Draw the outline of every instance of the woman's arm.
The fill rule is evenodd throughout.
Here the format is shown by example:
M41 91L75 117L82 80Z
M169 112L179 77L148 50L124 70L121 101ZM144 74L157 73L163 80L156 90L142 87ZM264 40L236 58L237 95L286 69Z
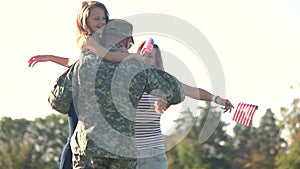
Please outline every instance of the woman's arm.
M190 97L197 100L212 101L214 95L207 91L203 89L199 88L192 87L187 85L183 83L181 83L182 86L184 90L186 96Z
M35 64L39 62L42 62L51 61L57 64L67 67L71 66L70 65L69 60L71 59L67 58L61 57L53 55L37 55L32 57L31 57L28 62L29 66L30 67L34 67Z
M205 90L204 89L192 87L187 85L183 83L181 83L185 93L185 95L194 99L208 101L212 101L220 105L225 106L223 109L224 109L224 113L225 112L229 110L231 113L231 109L235 108L234 107L228 99L221 98L220 96L216 96Z
M212 102L212 101L220 105L224 106L224 112L231 111L234 107L228 99L221 98L220 96L216 96L205 90L204 89L192 87L185 84L181 82L181 84L185 93L185 95L194 99L199 100L209 101ZM155 104L156 112L160 114L163 114L165 110L167 110L170 105L159 99Z

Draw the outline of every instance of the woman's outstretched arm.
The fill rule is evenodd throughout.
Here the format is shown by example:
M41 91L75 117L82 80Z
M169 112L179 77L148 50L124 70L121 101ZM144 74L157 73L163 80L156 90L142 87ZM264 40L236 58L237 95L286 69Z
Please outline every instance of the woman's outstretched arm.
M181 83L182 86L186 96L187 96L194 99L199 100L214 102L225 107L223 107L224 112L228 112L227 111L231 112L231 111L234 107L228 99L225 99L219 96L214 95L211 93L201 88L192 87L183 83ZM164 101L160 99L155 103L156 111L156 112L162 114L170 105L164 102Z

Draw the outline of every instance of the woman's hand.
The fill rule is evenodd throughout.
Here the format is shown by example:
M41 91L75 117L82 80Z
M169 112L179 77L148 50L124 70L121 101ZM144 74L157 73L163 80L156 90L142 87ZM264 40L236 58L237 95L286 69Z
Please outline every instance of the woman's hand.
M155 110L158 114L162 114L166 111L164 110L167 110L170 106L171 105L165 102L161 99L159 99L155 102L154 107L155 105Z
M224 99L219 97L220 98L216 99L216 103L225 106L222 108L224 111L224 113L228 111L231 112L231 111L234 107L228 99Z

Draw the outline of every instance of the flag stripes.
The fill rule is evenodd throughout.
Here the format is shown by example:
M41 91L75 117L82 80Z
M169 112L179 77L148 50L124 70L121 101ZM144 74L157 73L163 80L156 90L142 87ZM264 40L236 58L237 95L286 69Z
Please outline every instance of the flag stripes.
M258 108L258 106L256 105L243 103L239 103L237 107L234 115L232 120L233 120L243 125L245 125L249 127L252 123L252 119L255 112Z

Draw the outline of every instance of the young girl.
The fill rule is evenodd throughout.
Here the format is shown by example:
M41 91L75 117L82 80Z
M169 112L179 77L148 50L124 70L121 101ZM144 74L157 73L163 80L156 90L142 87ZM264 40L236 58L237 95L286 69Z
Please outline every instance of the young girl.
M87 47L88 39L93 35L97 35L97 31L102 29L104 25L108 22L109 18L109 14L104 4L97 1L83 1L81 7L78 12L76 22L76 39L78 47L82 50ZM78 121L74 108L72 103L71 105L68 114L69 132L69 136L66 144L63 149L61 156L60 163L60 169L72 169L72 154L70 144L70 140ZM67 67L71 66L69 58L62 57L51 55L38 55L30 58L28 62L29 63L29 67L33 67L36 63L40 62L51 61L57 64ZM110 53L106 49L102 48L97 48L98 52L107 54L102 57L112 57ZM113 56L117 55L121 57L125 57L128 55L120 52L115 52ZM95 38L98 36L92 36Z

